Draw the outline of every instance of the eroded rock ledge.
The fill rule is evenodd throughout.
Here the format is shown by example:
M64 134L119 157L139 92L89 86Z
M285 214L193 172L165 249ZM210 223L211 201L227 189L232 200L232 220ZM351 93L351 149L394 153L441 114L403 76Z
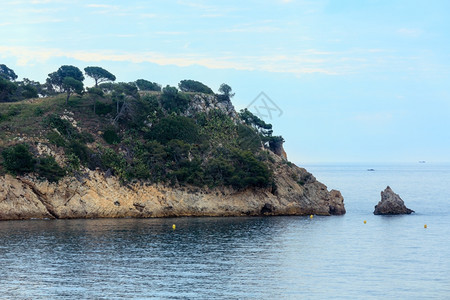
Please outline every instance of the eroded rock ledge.
M58 183L52 183L37 180L31 177L15 177L8 175L0 177L0 220L6 220L39 218L60 219L77 218L121 218L130 217L134 218L196 216L246 216L269 215L338 215L345 214L343 198L339 191L328 191L326 186L319 182L305 169L279 164L274 173L275 183L273 187L265 189L249 189L242 191L237 191L230 188L201 189L196 187L169 187L162 185L139 182L122 186L117 178L105 176L102 172L86 170L83 177L66 177Z

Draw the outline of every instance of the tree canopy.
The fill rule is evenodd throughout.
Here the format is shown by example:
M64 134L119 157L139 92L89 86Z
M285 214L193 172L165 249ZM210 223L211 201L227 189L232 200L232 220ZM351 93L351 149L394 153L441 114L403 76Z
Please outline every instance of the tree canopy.
M6 80L12 81L17 79L18 77L13 70L9 68L5 65L4 64L0 64L0 78L2 78Z
M214 93L211 88L210 88L204 84L198 81L192 80L182 80L178 85L180 90L184 92L198 92L208 94L214 94Z
M0 102L5 102L12 101L11 98L11 97L15 92L17 90L17 86L15 83L0 77Z
M71 94L75 92L76 93L81 94L83 91L83 84L82 82L71 77L65 77L63 80L63 90L67 93L66 104L68 104L68 101Z
M95 87L98 87L98 84L109 81L115 81L116 79L115 75L114 75L108 71L100 67L94 66L90 66L85 68L84 67L85 74L90 77L94 79L95 83Z
M234 97L235 93L232 93L232 89L228 84L222 83L218 91L223 95L229 99L233 97Z
M143 79L137 79L135 83L139 90L146 91L161 91L161 85L157 84L158 83L153 82Z
M64 80L66 77L70 77L82 83L85 79L80 69L74 66L68 65L63 65L55 72L48 74L48 77L46 81L48 88L49 89L56 92L67 92L66 88L65 90Z

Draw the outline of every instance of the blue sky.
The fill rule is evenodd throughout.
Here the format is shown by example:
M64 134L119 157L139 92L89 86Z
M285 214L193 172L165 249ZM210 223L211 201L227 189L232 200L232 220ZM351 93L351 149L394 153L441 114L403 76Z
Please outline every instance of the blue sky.
M285 146L289 159L297 163L328 162L385 162L450 161L450 17L450 1L382 0L315 0L211 1L192 0L166 1L137 1L0 0L2 15L0 22L0 62L13 69L20 79L24 77L42 82L61 65L70 64L83 68L90 65L101 66L115 74L118 81L132 81L142 78L173 86L183 79L200 80L215 90L225 81L237 92L233 102L237 109L246 108L262 91L284 112L265 119L286 139Z

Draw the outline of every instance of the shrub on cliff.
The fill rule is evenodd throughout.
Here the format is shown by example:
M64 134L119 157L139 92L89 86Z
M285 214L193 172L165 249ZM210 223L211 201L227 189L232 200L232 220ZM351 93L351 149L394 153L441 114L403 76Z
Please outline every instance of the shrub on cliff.
M155 124L151 129L151 131L147 134L147 138L158 141L162 144L165 144L172 140L177 139L183 141L187 143L201 143L204 138L200 133L200 129L193 119L185 117L179 116L172 116L165 118L161 119L159 123Z
M211 88L210 88L204 84L198 81L192 80L182 80L178 85L180 90L184 92L193 92L209 94L214 94L214 93Z
M233 153L232 157L234 161L235 170L229 179L229 184L236 188L240 189L245 188L249 186L256 187L267 187L271 182L271 173L268 167L261 161L256 158L254 154L249 151L235 150Z
M147 81L149 80L141 79L137 79L135 83L139 90L144 91L155 91L160 92L161 90L161 85L158 84L158 83Z
M116 144L120 142L120 138L116 132L116 131L114 128L110 127L105 130L102 136L103 136L104 140L109 144Z
M46 126L50 128L56 129L61 135L68 139L77 138L78 134L77 130L72 125L69 121L62 119L57 115L56 114L52 114L43 119L43 124Z
M32 172L34 168L35 161L32 154L29 149L29 146L26 144L17 144L6 149L2 151L2 155L4 160L3 164L6 170L13 174L22 174Z
M47 178L46 179L50 182L56 182L60 180L65 174L66 173L64 169L60 167L53 157L51 156L46 156L39 158L35 161L37 162L35 166L36 173L41 177Z
M188 96L183 93L179 93L177 88L167 85L162 91L161 102L161 106L169 113L180 113L185 111L188 107L190 102Z
M34 172L40 177L46 178L49 182L56 182L66 174L65 170L58 165L58 164L52 156L34 157L28 144L17 144L2 151L2 155L4 160L3 165L7 171L15 175L21 175Z

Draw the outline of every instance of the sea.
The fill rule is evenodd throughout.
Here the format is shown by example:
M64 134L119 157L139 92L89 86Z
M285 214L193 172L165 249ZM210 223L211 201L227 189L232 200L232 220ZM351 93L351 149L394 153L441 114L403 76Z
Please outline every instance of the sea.
M347 213L342 216L307 216L141 219L37 220L0 222L0 299L450 299L450 164L428 163L404 164L312 164L303 166L331 189L339 189L344 196ZM389 216L373 216L374 207L381 198L379 193L389 185L403 199L407 207L416 211L412 215Z

